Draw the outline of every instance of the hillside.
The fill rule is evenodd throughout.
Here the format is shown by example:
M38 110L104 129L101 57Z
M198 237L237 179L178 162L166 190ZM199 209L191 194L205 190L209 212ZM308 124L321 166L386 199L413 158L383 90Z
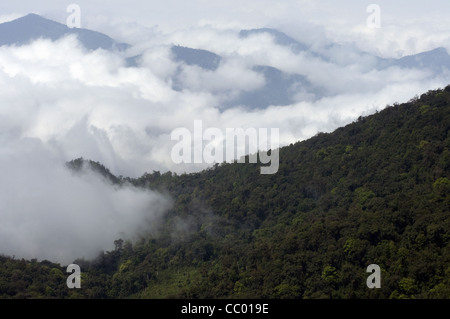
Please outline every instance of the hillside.
M73 292L59 287L66 284L59 265L43 262L17 260L7 257L0 258L0 297L163 298L450 298L450 87L429 92L406 103L394 105L330 133L321 133L308 140L289 145L280 150L280 165L278 174L260 176L257 164L222 164L197 174L150 173L136 179L114 177L101 164L90 162L96 170L116 184L128 183L170 194L175 202L157 233L147 234L135 243L117 241L116 250L103 253L94 261L75 260L83 268L82 289ZM368 289L366 267L374 263L381 267L381 289ZM78 169L82 159L72 162L72 167ZM39 280L32 280L39 273ZM14 281L14 276L23 280Z

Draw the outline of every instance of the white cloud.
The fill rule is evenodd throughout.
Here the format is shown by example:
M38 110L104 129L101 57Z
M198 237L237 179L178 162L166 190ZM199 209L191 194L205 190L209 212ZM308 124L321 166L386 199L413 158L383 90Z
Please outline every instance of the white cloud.
M207 91L215 93L234 91L252 91L262 87L266 83L263 75L254 71L242 61L235 59L227 59L222 62L216 71L204 70L197 66L183 66L182 71L179 78L185 88L196 91Z
M113 241L118 238L131 239L141 231L150 230L169 206L169 201L161 195L147 191L135 189L131 187L116 188L89 171L80 176L73 175L63 164L60 157L38 139L24 138L17 138L0 144L0 166L4 168L0 185L0 249L1 253L23 258L35 258L46 259L67 264L80 257L93 258L102 250L113 248Z
M181 64L172 60L170 46L164 43L152 45L144 51L139 68L126 68L122 57L103 50L91 52L83 50L74 37L68 37L58 41L39 40L26 47L0 47L0 82L2 86L0 93L0 115L5 124L1 130L5 133L16 130L24 137L36 138L56 149L68 160L81 156L102 162L117 174L137 176L153 169L182 171L168 160L171 146L168 136L176 127L190 127L195 119L204 119L209 125L223 129L230 127L281 127L290 137L299 139L308 137L297 128L298 123L290 117L294 114L299 115L301 125L309 127L307 131L313 134L313 129L336 129L336 122L329 119L339 113L329 111L326 100L307 103L300 101L287 108L275 108L279 114L268 115L270 111L247 111L243 109L232 109L220 114L217 107L242 91L251 91L262 87L266 81L262 75L252 70L254 65L271 65L287 73L303 74L313 85L323 88L336 99L331 101L345 111L345 105L341 106L338 97L346 96L358 103L364 94L374 98L387 87L401 85L416 87L419 82L430 83L429 74L421 71L392 68L379 71L372 68L374 59L362 57L358 50L336 49L328 52L330 63L308 54L295 54L287 48L276 44L271 36L263 33L240 39L237 31L217 30L205 26L169 35L170 42L176 39L184 39L182 44L187 45L191 39L199 48L212 49L223 56L220 66L215 72ZM178 76L185 88L181 91L172 90L172 78L181 70ZM313 125L321 112L320 125ZM398 101L398 96L392 95L391 102ZM285 125L284 120L296 125Z

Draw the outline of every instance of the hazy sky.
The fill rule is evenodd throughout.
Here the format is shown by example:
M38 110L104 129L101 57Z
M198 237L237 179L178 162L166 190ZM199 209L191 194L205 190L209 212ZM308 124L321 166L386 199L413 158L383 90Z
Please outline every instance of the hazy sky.
M89 174L77 178L63 168L65 162L82 156L102 163L117 175L137 177L154 170L182 172L198 170L206 166L176 165L171 159L171 131L180 127L191 129L195 120L202 119L205 127L226 128L280 128L280 144L284 145L308 138L321 131L329 132L395 102L404 102L418 94L447 85L450 81L449 71L434 75L426 70L391 68L380 70L374 68L374 59L363 55L364 50L385 57L396 57L441 47L450 48L450 1L379 1L381 24L377 29L367 27L369 1L268 1L264 0L192 1L155 1L119 0L97 1L1 0L0 5L0 22L8 21L32 12L63 23L68 17L67 6L72 3L80 5L82 27L96 30L133 45L129 53L143 56L139 67L127 68L121 55L101 50L90 52L83 49L75 37L67 37L54 42L42 39L21 47L0 47L0 243L0 253L28 258L44 258L67 263L81 257L93 257L100 250L111 249L116 238L136 235L138 227L148 220L154 224L170 205L170 200L158 194L129 187L118 189ZM314 102L298 91L294 103L286 106L273 105L265 109L251 111L238 107L220 111L220 105L231 96L263 87L266 78L252 69L258 65L272 66L288 73L300 74L315 86L324 88L331 94ZM173 61L170 49L173 43L195 48L208 49L222 56L222 62L215 72ZM240 28L274 27L326 54L329 62L304 53L296 54L265 33L245 38L238 37ZM185 90L174 90L171 83L175 74ZM347 45L327 50L327 45L336 42Z

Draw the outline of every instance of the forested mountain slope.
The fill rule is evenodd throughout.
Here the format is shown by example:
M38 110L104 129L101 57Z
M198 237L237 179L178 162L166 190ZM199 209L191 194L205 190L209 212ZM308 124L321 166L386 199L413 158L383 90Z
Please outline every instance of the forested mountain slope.
M221 164L200 173L179 175L155 172L136 179L113 177L109 171L98 163L87 162L114 183L130 183L169 194L175 202L158 231L147 234L135 243L117 241L115 250L103 253L94 261L76 260L82 269L82 289L69 291L65 286L64 268L51 263L0 258L0 297L167 298L450 298L450 86L441 90L431 91L406 103L389 107L330 133L321 133L307 140L280 149L280 169L275 175L261 175L257 164ZM381 289L368 289L366 267L374 263L381 267ZM74 168L79 167L81 159L68 164Z

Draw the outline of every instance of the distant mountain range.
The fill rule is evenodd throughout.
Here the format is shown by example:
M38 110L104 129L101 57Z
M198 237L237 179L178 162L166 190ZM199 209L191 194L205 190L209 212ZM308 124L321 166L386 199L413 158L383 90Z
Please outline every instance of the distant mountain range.
M104 34L86 29L76 28L70 28L65 25L42 17L36 14L30 14L15 20L0 24L0 46L9 45L25 45L40 38L47 38L54 41L67 35L72 34L76 34L83 45L90 50L95 50L100 48L108 50L124 50L128 48L127 44L117 42Z
M266 28L243 30L239 31L239 37L243 39L260 34L266 34L272 37L277 45L288 47L295 54L306 54L320 62L331 63L341 67L357 62L353 59L363 59L369 61L370 68L380 70L395 67L407 69L427 69L437 76L450 68L450 56L445 48L439 48L418 54L395 59L387 59L378 57L351 47L337 44L332 44L318 52L278 30ZM242 91L239 96L224 102L223 109L235 106L242 106L252 109L262 109L272 105L288 105L294 102L299 93L311 100L316 100L331 94L327 89L310 82L305 74L287 73L272 66L264 65L256 65L253 70L265 77L265 86L251 91ZM9 45L24 45L40 38L46 38L56 40L70 34L76 34L83 45L89 50L102 49L116 51L123 51L130 47L128 44L118 42L104 34L86 29L70 28L63 24L47 19L35 14L30 14L16 20L0 24L0 46ZM224 58L213 52L199 48L192 48L175 45L171 49L173 60L186 65L197 66L206 71L214 71L218 69ZM173 88L177 90L183 90L183 83L178 77L181 72L177 72L173 79ZM138 67L140 63L140 55L127 58L128 67ZM335 52L341 52L341 54L333 56ZM345 56L339 60L335 56Z
M392 65L401 67L402 68L421 68L429 69L437 73L441 73L446 69L450 69L450 56L445 48L440 47L430 51L425 52L410 56L406 56L402 58L395 60L391 60L389 65L392 66Z

